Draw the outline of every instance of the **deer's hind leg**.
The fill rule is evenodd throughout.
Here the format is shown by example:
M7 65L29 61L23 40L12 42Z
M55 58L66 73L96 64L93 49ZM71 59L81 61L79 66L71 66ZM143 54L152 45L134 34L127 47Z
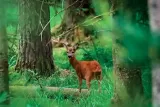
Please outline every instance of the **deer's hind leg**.
M82 82L82 78L79 77L78 80L79 78L79 91L81 94L81 88Z
M102 74L98 75L97 79L98 83L98 91L101 92L101 85L102 75L100 75Z
M89 92L90 86L91 78L87 77L89 78L86 78L86 84Z
M101 92L101 80L98 80L98 91Z

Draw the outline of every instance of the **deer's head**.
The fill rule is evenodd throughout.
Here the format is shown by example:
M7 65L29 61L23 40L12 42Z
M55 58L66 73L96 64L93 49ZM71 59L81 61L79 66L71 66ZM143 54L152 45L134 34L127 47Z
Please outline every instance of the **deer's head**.
M71 58L75 56L75 53L78 48L78 44L77 44L73 46L69 46L66 44L64 44L64 46L66 49L67 54L68 58Z

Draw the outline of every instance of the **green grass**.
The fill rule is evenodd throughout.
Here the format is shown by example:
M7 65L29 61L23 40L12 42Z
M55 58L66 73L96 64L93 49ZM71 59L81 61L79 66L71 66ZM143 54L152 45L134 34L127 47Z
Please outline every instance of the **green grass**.
M57 99L57 101L53 99L43 98L28 98L30 99L24 98L12 98L11 101L11 106L9 107L65 107L63 106L68 107L73 107L72 105L74 104L70 101L68 100L64 100L58 101ZM17 103L18 102L20 103Z
M66 100L65 96L60 92L58 93L51 93L51 95L49 95L46 93L42 93L37 90L37 91L39 94L39 98L27 98L27 94L26 96L25 94L26 98L12 98L11 101L11 105L18 107L57 107L62 107L66 106L71 107L94 107L92 106L99 107L105 107L110 105L110 100L112 96L113 92L112 72L108 70L106 74L106 75L102 76L104 77L101 86L102 84L102 89L101 93L96 93L98 92L94 90L98 90L98 85L97 81L92 81L91 84L91 93L88 97L82 96L78 97L68 96ZM40 81L43 85L44 87L45 85L52 86L62 87L73 88L78 88L78 82L75 72L73 77L60 78L54 75L48 78L46 79L48 80L42 79ZM26 81L24 78L27 76L22 76L20 80L15 79L18 81L15 83L21 83L22 86ZM27 85L39 85L35 83L37 82L35 81L33 83L31 83ZM52 96L52 94L55 96L54 99L47 98L49 97L47 96ZM86 88L85 81L83 81L83 88ZM17 103L17 99L19 102L21 103ZM19 84L14 84L17 85L21 85Z
M49 99L47 94L39 92L39 97L37 98L32 98L28 97L28 99L26 94L26 98L12 98L11 101L11 105L13 105L19 107L23 107L27 106L32 107L62 107L66 106L71 107L105 107L110 105L110 100L112 96L113 85L112 82L111 77L111 72L110 72L108 77L104 76L102 83L102 89L101 93L98 93L95 89L97 90L98 89L98 85L96 81L94 81L92 82L91 91L90 95L88 97L84 96L77 97L69 96L68 95L67 100L61 92L60 92L56 94L54 93L50 93L53 94L55 96L54 99ZM64 81L66 83L63 85L67 86L68 84L68 83ZM18 100L21 103L17 103ZM78 83L73 83L76 84ZM73 81L75 81L74 79ZM77 88L76 86L75 88ZM37 91L38 93L38 90Z

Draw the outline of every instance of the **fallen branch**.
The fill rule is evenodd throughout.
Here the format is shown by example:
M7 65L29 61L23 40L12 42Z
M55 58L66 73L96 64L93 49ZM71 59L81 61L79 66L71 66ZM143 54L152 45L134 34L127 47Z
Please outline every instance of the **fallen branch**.
M38 86L10 86L10 93L11 97L31 97L33 98L40 97L41 93L40 95L41 92L53 97L53 95L56 95L56 93L61 93L61 95L68 96L72 96L77 97L81 95L85 96L86 94L86 96L90 94L89 93L87 89L82 89L81 93L80 94L78 89L70 88L54 87L45 87L42 89Z

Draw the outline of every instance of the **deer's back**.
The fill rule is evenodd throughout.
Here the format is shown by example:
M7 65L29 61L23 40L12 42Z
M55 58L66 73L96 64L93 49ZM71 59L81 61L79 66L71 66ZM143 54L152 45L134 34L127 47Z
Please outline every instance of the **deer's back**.
M101 73L101 69L100 64L96 61L79 61L79 63L76 68L77 73L83 77L87 75L88 75L95 73L99 73L97 72Z
M88 75L89 76L93 79L95 76L97 78L96 76L98 76L98 78L99 78L101 74L101 70L102 72L100 64L96 61L80 61L79 64L78 70L79 74L78 75L85 79Z
M101 72L101 69L100 64L96 61L80 61L80 67L84 70L90 70L92 72Z

